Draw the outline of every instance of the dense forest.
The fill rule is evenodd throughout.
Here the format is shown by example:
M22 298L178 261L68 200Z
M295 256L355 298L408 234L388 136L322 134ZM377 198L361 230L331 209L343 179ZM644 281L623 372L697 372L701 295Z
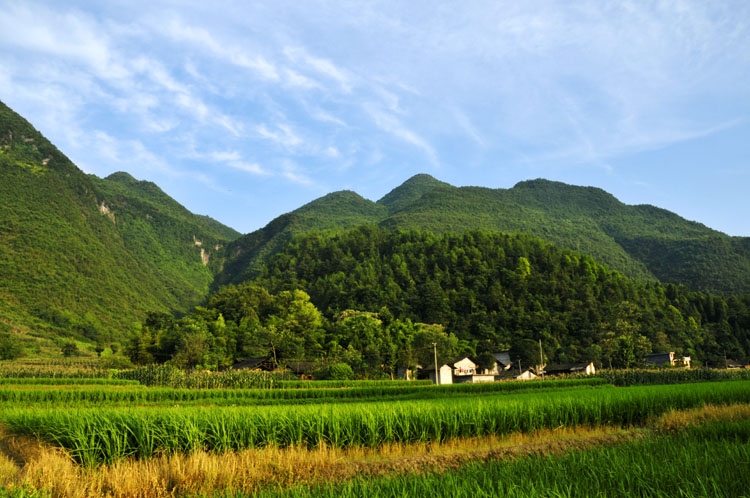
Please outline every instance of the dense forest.
M440 342L442 361L460 353L480 357L483 353L510 350L513 357L532 365L538 355L538 340L542 341L547 362L595 361L599 366L630 367L641 364L645 353L671 351L691 356L697 364L719 364L725 356L745 360L750 352L750 296L724 298L719 296L688 291L683 286L631 280L577 252L560 249L533 236L481 231L437 235L424 231L394 231L368 225L337 233L318 232L296 237L273 256L258 278L248 283L223 288L188 316L179 319L164 315L147 321L131 348L134 361L173 361L185 366L219 366L247 356L270 355L280 364L296 361L344 362L372 376L389 374L398 366L410 366L432 342ZM202 353L185 351L202 343ZM364 366L369 357L379 366Z
M541 179L521 182L509 189L495 189L479 187L455 187L425 175L415 175L375 203L349 191L334 192L279 217L263 228L233 241L228 248L226 264L214 281L214 289L229 283L237 283L257 277L267 260L295 235L313 230L343 230L362 224L373 224L394 230L428 230L436 234L457 233L477 229L508 233L528 233L561 247L574 250L587 255L630 278L642 281L656 281L685 285L688 289L729 295L750 293L750 238L728 236L698 223L686 220L671 212L648 205L630 206L619 201L612 195L598 188L573 186Z

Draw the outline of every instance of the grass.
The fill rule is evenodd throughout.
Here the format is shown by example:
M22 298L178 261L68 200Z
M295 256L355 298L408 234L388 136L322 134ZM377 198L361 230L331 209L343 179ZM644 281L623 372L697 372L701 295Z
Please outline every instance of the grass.
M7 377L5 378L0 378L0 386L131 386L140 385L137 380L114 379L108 378L67 378L33 377L17 378Z
M127 459L104 466L89 468L78 466L64 453L27 438L16 438L15 443L19 447L16 451L24 465L11 464L5 473L0 460L0 484L48 489L54 497L110 496L115 497L150 497L210 495L219 490L232 489L252 493L268 487L290 487L302 482L313 483L323 481L351 479L364 473L372 476L411 472L423 466L436 467L435 462L446 462L446 469L480 458L489 458L501 450L520 455L541 451L558 452L568 448L594 445L609 437L617 436L623 432L616 428L565 428L501 437L489 437L455 440L443 443L392 444L377 448L279 448L274 446L220 454L203 451L188 454L160 455L148 460Z
M541 429L529 434L516 433L502 437L492 436L436 442L386 445L378 448L299 448L280 448L273 446L221 454L201 451L190 454L160 455L148 460L127 459L105 466L87 468L74 464L67 454L28 438L0 438L8 443L0 454L0 487L45 490L36 494L19 494L10 496L50 496L57 498L96 496L152 498L170 496L250 496L263 491L271 495L284 496L283 490L291 489L290 496L311 496L310 492L327 486L329 496L347 486L355 486L350 480L360 478L372 483L372 487L360 490L374 497L383 495L382 480L411 481L409 486L419 486L419 476L428 473L432 479L440 479L447 472L451 474L472 463L483 469L485 464L514 465L531 457L536 462L545 461L540 455L551 458L573 451L588 451L603 444L614 450L617 444L641 440L649 435L648 431L613 427ZM690 429L696 424L708 422L738 422L750 416L750 404L725 406L706 406L685 411L671 411L651 420L649 426L656 427L656 434L667 420L679 420L682 429ZM717 430L712 434L695 434L696 438L715 439L722 436ZM540 490L540 496L556 496L548 490ZM726 460L726 456L714 453L712 457ZM411 496L424 496L418 488ZM678 450L682 441L672 438ZM13 455L12 461L3 454ZM515 482L516 476L508 475Z
M660 497L728 497L747 496L750 488L750 473L747 466L750 461L750 421L740 424L707 426L693 429L683 434L639 441L616 446L569 452L563 455L546 455L532 456L511 462L496 461L485 463L474 463L457 470L439 473L401 475L379 479L359 478L347 482L299 486L283 491L270 490L254 495L263 498L280 497L369 497L432 496L436 497L467 498L502 496L512 498L545 497L610 497L637 496Z
M553 390L577 388L592 388L609 386L601 379L584 379L521 383L517 382L479 384L459 384L440 386L400 383L393 385L389 383L367 384L363 387L337 388L330 387L298 389L194 389L144 388L117 389L113 388L118 382L127 383L135 381L100 379L69 379L68 389L50 390L46 385L66 385L65 379L22 379L18 382L8 383L4 389L0 388L0 402L20 404L68 405L99 404L176 404L255 405L307 404L416 399L428 399L522 392L537 390Z
M90 466L113 462L127 457L148 458L161 454L186 453L204 450L220 453L264 446L341 447L377 447L393 443L440 442L452 439L535 431L544 428L608 425L642 425L652 418L674 409L696 408L708 404L750 403L750 382L733 382L549 392L543 397L518 394L473 399L467 398L410 401L398 403L368 403L300 406L291 411L284 406L272 407L122 409L112 408L51 410L13 409L2 412L0 416L9 430L16 434L33 436L66 449L77 462Z

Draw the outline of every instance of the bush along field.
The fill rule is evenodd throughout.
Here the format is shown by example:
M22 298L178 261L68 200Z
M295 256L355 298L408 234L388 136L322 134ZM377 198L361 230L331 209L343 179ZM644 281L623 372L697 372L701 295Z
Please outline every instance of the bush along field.
M408 381L294 381L270 376L254 382L234 373L206 389L204 381L187 383L188 373L171 379L159 372L133 373L110 372L107 377L4 377L0 382L0 496L254 496L422 496L433 493L442 496L622 496L688 496L743 496L737 491L748 479L738 468L747 462L748 425L750 418L750 383L743 372L723 375L720 382L701 374L677 379L669 372L644 373L625 382L597 377L574 379L435 386ZM686 466L698 469L705 474L691 475ZM241 387L223 387L234 378ZM587 485L597 490L584 493Z

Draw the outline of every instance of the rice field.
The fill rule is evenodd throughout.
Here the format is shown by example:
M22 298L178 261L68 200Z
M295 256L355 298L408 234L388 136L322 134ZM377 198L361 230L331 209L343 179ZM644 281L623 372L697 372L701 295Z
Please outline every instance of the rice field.
M147 458L164 453L188 453L198 450L224 452L256 447L324 446L343 447L357 446L374 447L391 443L409 443L533 431L543 428L608 425L638 425L671 409L684 409L709 404L750 403L750 383L743 381L583 390L552 390L539 397L530 393L430 399L379 403L319 404L299 406L291 410L284 406L143 408L7 409L0 412L0 419L11 433L32 436L68 450L76 461L85 465L108 463L127 457Z
M381 382L374 384L365 383L362 387L352 384L351 388L320 387L273 389L191 389L147 388L139 386L137 382L105 379L73 379L67 384L60 379L49 379L36 383L29 379L24 379L12 387L7 385L4 390L0 381L0 402L14 404L29 404L50 406L59 405L118 405L151 404L155 405L194 404L239 405L266 405L328 403L417 399L434 399L448 397L472 397L485 394L582 388L602 388L610 386L602 379L575 379L550 382L537 381L520 383L457 384L438 386L420 384L414 385L399 383L392 385ZM111 386L129 386L129 389L116 389ZM66 387L59 389L51 389L47 386Z
M618 498L630 496L645 497L688 497L729 498L748 496L750 483L750 424L746 421L739 424L719 424L696 428L675 436L664 436L617 446L570 452L563 455L533 456L510 462L500 461L470 464L460 469L443 473L413 474L378 479L358 478L348 482L301 486L286 490L270 490L254 495L263 498L284 498L330 497L343 498L366 497L424 496L454 498L467 498L503 496L512 498L551 497L567 497ZM249 495L235 494L235 498Z
M658 372L632 377L624 383L602 377L555 380L433 386L424 382L396 381L294 381L280 376L224 375L205 372L182 373L170 380L168 368L136 373L109 372L106 377L62 377L2 376L0 382L0 496L5 496L3 486L3 455L12 437L53 448L85 474L130 462L175 461L195 455L214 455L216 459L249 451L272 452L378 451L393 447L451 446L453 441L490 441L554 431L624 431L634 434L654 433L640 441L561 454L524 458L511 462L479 461L444 474L417 474L406 472L384 478L315 484L275 490L273 481L246 484L237 489L265 490L263 496L498 496L619 496L616 491L637 496L679 496L673 487L657 482L670 472L650 468L662 461L674 462L673 475L685 482L686 496L728 496L739 489L727 481L746 483L726 463L729 459L750 472L748 422L713 424L710 429L670 424L671 430L656 429L655 419L673 411L700 409L707 406L746 405L745 418L750 414L750 380L743 380L744 373L713 381L705 376L681 377ZM34 482L32 488L12 487L12 496L45 496L36 492L49 488L51 497L88 495ZM689 463L707 473L703 487L678 467ZM229 484L216 484L218 496L239 496ZM646 469L641 480L628 479L627 467ZM584 479L570 479L585 466L593 470ZM583 493L585 486L596 486L599 494ZM205 386L212 374L220 380ZM285 487L295 479L287 476ZM183 387L162 387L171 383Z

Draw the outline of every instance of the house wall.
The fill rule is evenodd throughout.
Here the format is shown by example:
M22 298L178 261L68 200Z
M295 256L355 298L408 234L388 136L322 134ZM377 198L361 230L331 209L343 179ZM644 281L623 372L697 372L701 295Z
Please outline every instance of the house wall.
M472 375L476 373L477 365L472 361L468 358L464 358L459 361L453 364L454 368L453 374L457 376L468 375Z
M532 380L538 378L538 376L531 372L527 370L520 375L516 377L517 380L521 380L523 381L528 380Z
M453 382L452 368L448 365L444 365L439 368L438 373L439 385L452 384ZM435 370L429 372L429 377L435 384Z

